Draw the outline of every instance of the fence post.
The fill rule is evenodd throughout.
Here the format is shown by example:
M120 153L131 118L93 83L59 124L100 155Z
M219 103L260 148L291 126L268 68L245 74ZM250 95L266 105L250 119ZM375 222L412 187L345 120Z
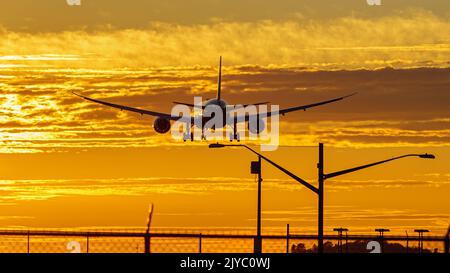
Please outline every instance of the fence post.
M89 253L89 233L87 233L86 236L86 253Z
M406 253L409 253L409 238L407 230L406 233Z
M418 243L419 253L422 253L422 238L420 232L418 238Z
M27 234L27 253L30 253L30 232L28 229Z
M290 231L290 226L291 225L287 224L286 237L286 253L289 253L289 247Z
M144 238L145 249L144 252L145 254L149 254L150 252L150 233L145 233Z
M450 225L447 231L446 235L444 239L444 253L445 253L449 254L450 252Z
M448 233L447 235L444 239L444 253L449 254L450 252L450 237Z
M202 253L202 233L200 233L199 236L199 253Z
M345 234L346 238L345 236L346 246L346 253L350 252L349 251L348 238L348 233L346 230L346 236Z

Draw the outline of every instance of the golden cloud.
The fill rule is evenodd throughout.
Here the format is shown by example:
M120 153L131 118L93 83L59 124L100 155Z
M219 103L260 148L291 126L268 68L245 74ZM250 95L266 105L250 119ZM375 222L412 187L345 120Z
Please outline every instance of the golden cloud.
M74 31L47 33L12 32L5 29L0 30L0 101L0 152L31 152L69 148L104 147L149 147L181 144L171 140L170 136L158 136L152 131L150 118L113 110L81 100L69 92L74 91L118 103L166 112L171 112L169 102L177 100L192 101L192 95L213 96L216 86L217 74L215 60L218 55L224 55L227 64L224 75L224 95L230 103L249 103L257 101L269 101L282 107L300 103L307 103L356 91L361 93L347 101L283 118L281 126L281 145L312 145L320 141L339 147L448 146L450 142L448 100L450 49L450 20L420 11L416 11L399 15L375 19L345 18L316 21L265 21L250 23L233 23L221 22L209 25L176 25L155 23L147 29L107 30L94 32ZM379 68L393 65L402 69Z
M363 70L341 71L305 71L299 68L271 67L247 67L237 66L228 68L224 81L224 95L230 103L249 103L257 101L270 101L283 107L311 102L344 94L354 90L362 91L350 100L314 110L288 115L281 120L281 145L314 145L320 140L337 147L350 147L449 146L450 138L447 88L449 80L449 69L385 69L370 71ZM192 101L193 95L213 96L216 82L216 70L192 67L139 70L121 69L114 70L78 69L66 70L27 67L23 68L5 68L0 72L7 77L2 80L0 94L0 139L2 152L33 152L54 149L100 147L151 147L165 145L174 146L183 144L171 139L170 135L158 136L151 129L152 119L86 102L71 94L72 90L117 103L166 112L170 112L171 106L170 102L179 100Z
M221 22L209 25L179 25L160 23L152 23L148 29L105 30L88 32L84 31L72 31L45 33L34 33L12 32L5 29L0 30L0 51L5 56L0 56L0 60L11 62L35 62L54 64L56 60L67 67L148 67L194 65L209 65L214 64L218 55L224 55L227 64L293 65L311 68L369 68L390 66L399 67L433 66L448 66L450 51L450 22L448 17L438 17L429 12L417 10L393 16L381 17L377 19L352 17L315 21L302 19L287 21L235 22Z

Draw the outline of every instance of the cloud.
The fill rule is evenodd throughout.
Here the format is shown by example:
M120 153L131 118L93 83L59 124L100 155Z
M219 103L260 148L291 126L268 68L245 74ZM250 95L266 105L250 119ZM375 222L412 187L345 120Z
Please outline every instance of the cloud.
M378 69L374 70L306 71L300 67L268 66L235 66L227 67L223 82L224 98L231 103L250 103L260 101L270 101L283 107L306 104L347 94L351 91L360 91L358 95L344 101L299 113L289 114L281 119L281 145L314 145L319 141L326 141L329 145L340 147L448 146L450 134L448 129L449 115L447 102L450 98L447 89L450 79L449 68ZM2 152L25 151L32 152L49 149L104 147L151 147L163 145L180 145L168 135L156 135L151 127L153 118L120 111L85 101L69 93L74 90L84 94L116 103L164 112L171 112L172 101L192 102L193 96L200 95L205 99L215 95L217 71L213 68L188 67L170 67L141 70L123 69L112 70L94 69L53 69L32 67L3 69L1 73L11 77L2 79L0 93L0 139Z
M46 33L35 33L15 32L4 29L0 31L0 51L3 55L0 59L14 63L36 63L52 65L59 61L67 67L104 67L149 67L191 65L209 65L214 64L218 55L224 55L227 64L291 65L322 69L339 68L370 68L390 66L397 67L415 67L419 66L436 67L448 66L450 47L450 23L447 17L439 17L421 9L377 18L342 17L325 20L297 20L244 22L220 22L212 24L182 25L152 22L148 29L107 30L87 32L83 31L70 31Z
M254 179L250 178L232 177L144 177L138 178L92 179L43 179L21 180L0 180L1 191L1 199L6 202L11 201L38 200L45 200L57 197L86 196L147 196L153 194L163 195L161 194L175 195L179 194L190 195L208 195L226 192L254 192ZM434 177L425 175L427 179L399 179L385 180L381 179L363 180L331 180L327 182L327 190L332 191L378 188L386 189L393 188L422 187L439 187L450 183L450 174ZM304 190L290 179L274 179L266 178L264 182L264 188L268 191L281 192L286 191L297 192ZM315 179L306 179L311 182ZM380 216L386 214L380 212Z
M280 142L284 145L310 145L322 140L335 147L449 146L448 110L450 75L450 23L448 18L417 10L375 19L351 17L315 21L302 19L283 21L221 22L205 25L181 25L154 23L146 29L138 29L41 33L14 32L4 29L0 32L0 132L1 152L32 152L68 148L111 147L150 147L162 145L180 145L167 136L156 135L151 128L152 118L118 111L84 101L72 95L69 91L75 91L111 102L166 112L171 110L171 101L192 101L193 95L201 95L205 99L215 95L217 76L216 57L221 54L225 57L223 89L225 99L231 103L249 103L261 101L270 101L283 107L305 104L358 91L358 95L347 100L301 113L290 114L282 118Z

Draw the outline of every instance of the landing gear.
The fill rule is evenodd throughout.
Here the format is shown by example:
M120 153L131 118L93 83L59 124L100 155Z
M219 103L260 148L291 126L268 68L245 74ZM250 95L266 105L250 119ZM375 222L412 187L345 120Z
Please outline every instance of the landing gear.
M188 139L189 140L192 142L194 140L194 136L193 133L184 133L183 136L183 140L185 143Z
M240 135L241 134L237 133L236 134L230 133L229 138L231 143L232 142L235 140L238 142L240 142Z
M191 132L191 128L189 127L187 127L187 131L183 134L183 140L185 143L188 139L189 140L192 142L194 141L194 134L195 133ZM204 135L204 131L202 131L201 138L201 140L205 140L206 141L207 139L205 133Z
M191 143L194 139L194 135L192 131L191 133L191 126L189 125L186 126L187 130L183 135L183 141L185 142L190 139L191 141Z
M240 135L237 131L237 122L236 117L234 120L233 133L230 133L230 142L233 142L231 141L236 140L238 142L240 142Z

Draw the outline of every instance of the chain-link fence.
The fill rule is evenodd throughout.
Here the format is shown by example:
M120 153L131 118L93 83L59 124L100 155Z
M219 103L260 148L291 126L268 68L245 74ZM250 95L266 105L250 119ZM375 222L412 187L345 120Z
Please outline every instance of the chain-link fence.
M253 253L255 242L258 238L252 234L226 233L203 233L153 232L149 233L128 231L98 231L92 232L72 231L0 230L0 253L135 253ZM386 236L382 237L374 235L324 235L324 253L367 253L371 252L394 253L449 253L449 236ZM317 253L317 236L313 235L288 234L283 235L261 235L263 253Z

